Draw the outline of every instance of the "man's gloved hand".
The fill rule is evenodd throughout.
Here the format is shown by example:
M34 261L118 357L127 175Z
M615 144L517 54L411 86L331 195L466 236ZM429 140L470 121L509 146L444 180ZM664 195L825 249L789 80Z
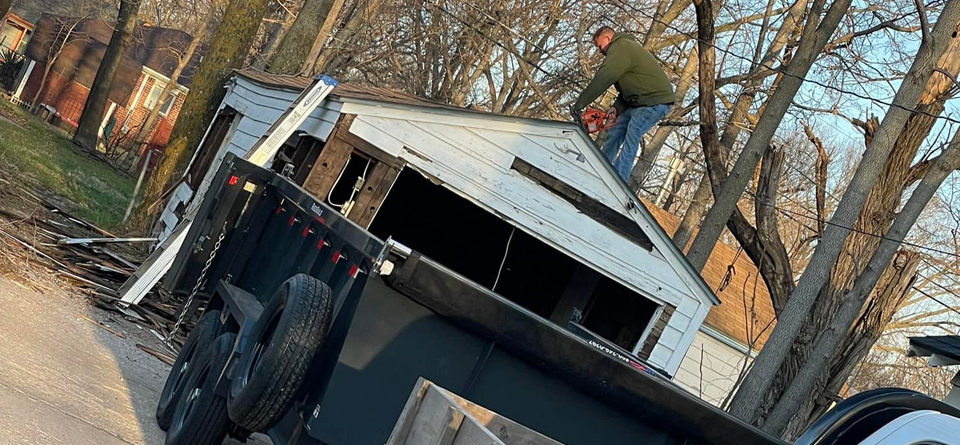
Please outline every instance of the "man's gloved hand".
M604 126L608 126L616 122L618 115L617 109L614 107L610 107L606 112L607 115L605 121Z

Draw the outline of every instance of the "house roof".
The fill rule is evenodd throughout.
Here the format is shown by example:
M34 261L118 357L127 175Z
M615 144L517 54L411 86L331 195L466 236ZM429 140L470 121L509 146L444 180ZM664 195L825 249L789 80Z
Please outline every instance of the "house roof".
M40 63L45 63L56 52L53 46L58 39L62 39L66 29L70 30L70 40L63 48L56 60L54 71L71 80L87 87L91 86L113 32L113 25L97 18L80 19L52 14L43 14L38 21L33 37L27 47L26 56ZM109 99L118 103L126 103L139 79L144 66L167 76L171 75L178 63L179 51L189 43L190 35L180 30L139 25L134 32L134 42L126 51L116 75ZM198 65L201 51L197 52L192 62L182 73L178 83L185 86L189 86Z
M932 366L947 366L960 364L960 336L928 336L924 337L910 337L909 342L910 346L907 355L913 357L930 357L928 363Z
M756 267L748 257L736 247L720 242L714 249L701 274L723 303L712 308L704 322L709 327L739 342L743 345L759 350L766 341L775 323L775 314L768 290ZM680 224L680 218L644 200L644 203L662 227L671 235L676 231Z

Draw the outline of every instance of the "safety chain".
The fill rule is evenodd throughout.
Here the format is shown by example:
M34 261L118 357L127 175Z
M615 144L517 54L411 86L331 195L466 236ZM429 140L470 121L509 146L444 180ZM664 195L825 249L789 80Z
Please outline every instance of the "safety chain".
M178 316L177 320L169 334L164 341L170 349L176 351L172 344L172 339L179 330L196 295L205 284L206 275L222 244L227 228L226 220L223 227L213 248L200 273L196 282Z

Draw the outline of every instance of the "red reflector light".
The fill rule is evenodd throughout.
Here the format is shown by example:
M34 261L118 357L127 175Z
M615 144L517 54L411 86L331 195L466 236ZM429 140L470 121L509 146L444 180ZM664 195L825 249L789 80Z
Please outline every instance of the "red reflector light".
M239 179L238 176L231 176L228 182L229 186L233 186L237 184Z
M307 226L303 229L302 233L302 237L306 238L308 235L310 231L310 227L308 226Z
M317 245L317 249L323 249L325 245L325 240L321 238L318 242Z
M292 227L295 223L296 221L296 217L297 216L293 215L289 218L288 225Z
M341 257L341 253L338 251L333 253L331 260L334 264L338 263Z
M359 268L357 265L353 265L350 270L349 275L350 273L351 278L356 278L359 272Z

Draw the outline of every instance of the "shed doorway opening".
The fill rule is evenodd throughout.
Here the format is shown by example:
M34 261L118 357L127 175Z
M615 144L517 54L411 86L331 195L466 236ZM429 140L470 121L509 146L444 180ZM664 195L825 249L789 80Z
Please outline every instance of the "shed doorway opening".
M372 233L382 239L391 237L462 275L525 308L564 327L576 309L582 313L584 326L628 350L634 350L658 308L657 303L601 274L443 186L435 184L415 170L406 167L400 174L369 228Z

